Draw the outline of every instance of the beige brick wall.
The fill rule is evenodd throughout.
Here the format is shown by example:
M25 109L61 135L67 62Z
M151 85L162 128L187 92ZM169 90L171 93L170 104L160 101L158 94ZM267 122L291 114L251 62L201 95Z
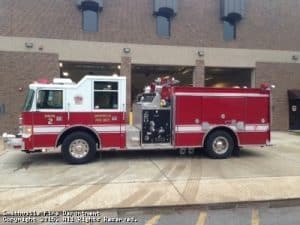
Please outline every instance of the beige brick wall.
M131 104L132 106L131 98L131 94L132 78L131 69L132 71L131 57L129 56L122 56L121 61L121 68L120 73L122 76L126 76L126 111L129 112L131 111ZM127 121L129 121L129 114L127 114Z
M272 90L272 112L273 117L272 119L273 123L272 130L287 130L289 127L289 112L287 90L290 89L300 89L300 78L299 74L300 70L300 64L272 63L265 63L259 62L256 66L256 86L259 87L261 83L269 83L273 84L277 87Z
M204 61L202 60L196 60L195 65L196 65L194 69L193 76L193 86L203 87L205 85L204 82L205 74L205 70Z
M246 11L245 18L238 24L237 33L237 40L230 42L224 42L222 26L220 19L220 0L189 0L179 1L178 15L172 19L171 38L161 38L156 35L156 21L153 15L152 0L114 0L104 1L104 9L100 16L99 32L93 33L86 33L82 31L81 22L82 16L76 5L77 0L0 0L0 35L11 36L32 37L98 41L105 42L137 43L146 44L179 45L209 47L218 47L263 49L299 50L300 22L300 7L299 0L274 1L276 0L256 0L246 1Z
M0 104L5 104L5 113L0 115L0 135L4 132L17 132L18 124L18 116L20 115L27 91L28 85L39 78L47 78L51 80L55 77L59 77L59 71L58 56L54 54L28 53L20 53L0 52L0 76L1 80L0 87ZM23 88L23 91L19 91L19 88Z

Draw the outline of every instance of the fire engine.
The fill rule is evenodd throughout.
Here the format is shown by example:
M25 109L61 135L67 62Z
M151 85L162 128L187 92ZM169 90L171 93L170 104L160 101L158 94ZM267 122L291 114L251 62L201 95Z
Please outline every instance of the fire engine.
M20 121L21 135L19 147L16 143L15 148L20 148L24 151L29 152L53 149L60 150L64 159L69 163L78 164L89 162L94 158L97 151L118 150L140 150L171 149L178 150L182 154L188 153L193 154L196 149L203 149L211 158L225 158L230 157L234 150L244 146L253 145L263 146L270 144L270 90L265 84L259 88L212 88L176 86L176 80L172 79L158 78L139 95L132 107L133 116L132 123L127 123L126 100L126 78L122 76L103 76L87 75L77 83L67 78L55 78L52 83L40 82L30 84Z

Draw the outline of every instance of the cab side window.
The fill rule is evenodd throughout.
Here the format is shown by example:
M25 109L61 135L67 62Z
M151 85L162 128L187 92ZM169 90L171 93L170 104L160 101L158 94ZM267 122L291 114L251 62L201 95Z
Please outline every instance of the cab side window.
M40 90L38 91L37 102L37 109L62 109L63 107L63 91L61 90Z
M94 81L94 109L118 109L118 89L119 87L118 82Z

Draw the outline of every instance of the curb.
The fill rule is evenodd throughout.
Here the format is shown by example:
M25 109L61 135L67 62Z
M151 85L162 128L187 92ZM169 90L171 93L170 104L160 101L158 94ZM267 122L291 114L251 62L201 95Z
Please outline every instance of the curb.
M284 207L291 207L300 206L300 198L295 198L291 199L284 199L272 200L250 201L232 202L216 203L198 204L176 205L149 206L135 207L121 207L97 209L95 210L106 211L115 211L122 212L138 210L150 211L155 210L168 210L172 209L174 210L189 209L212 210L229 209L240 208L244 208L252 206L253 207L279 208ZM86 210L89 211L94 211L92 210Z
M193 210L197 209L200 210L220 210L240 208L245 208L249 207L260 208L262 207L267 208L272 208L293 207L300 206L300 198L295 198L291 199L284 199L272 200L252 201L244 202L246 201L236 202L215 203L201 204L175 205L148 206L134 207L121 207L101 208L81 210L74 210L52 211L61 214L64 212L93 212L97 211L106 212L115 212L118 214L142 211L143 214L149 213L157 211L162 212L162 211L179 210L184 210L188 209ZM0 217L4 216L2 211L0 213Z

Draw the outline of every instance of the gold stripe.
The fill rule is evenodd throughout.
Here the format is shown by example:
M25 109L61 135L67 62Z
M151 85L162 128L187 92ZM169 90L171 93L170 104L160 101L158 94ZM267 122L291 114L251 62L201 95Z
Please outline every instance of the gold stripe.
M257 209L253 209L252 212L252 218L251 225L259 225L260 223L259 210Z
M200 212L196 225L205 225L207 217L207 212Z
M157 215L153 217L144 224L146 225L156 225L159 219L160 219L160 215Z

